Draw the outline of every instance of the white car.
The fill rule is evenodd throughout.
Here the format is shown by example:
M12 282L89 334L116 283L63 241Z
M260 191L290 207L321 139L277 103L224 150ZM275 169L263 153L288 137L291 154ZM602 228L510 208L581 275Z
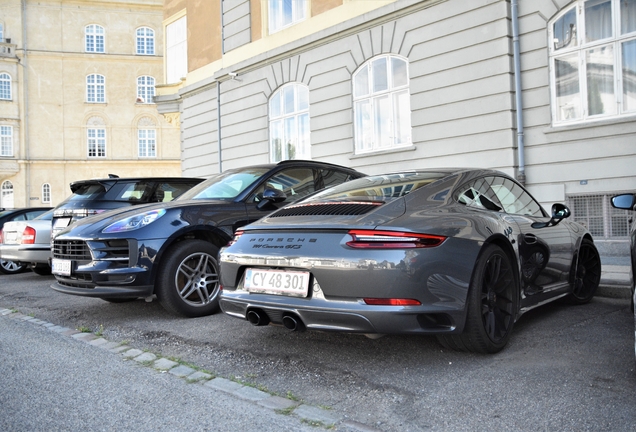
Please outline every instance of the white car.
M9 261L22 265L28 265L36 274L43 275L49 275L51 271L49 260L51 255L50 240L53 212L53 210L49 210L33 220L23 220L7 222L3 225L0 246L0 257L2 260Z

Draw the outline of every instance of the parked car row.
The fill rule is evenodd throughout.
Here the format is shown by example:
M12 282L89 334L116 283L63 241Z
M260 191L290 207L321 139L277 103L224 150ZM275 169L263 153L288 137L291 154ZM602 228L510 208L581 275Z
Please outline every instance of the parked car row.
M293 331L308 330L360 333L372 338L387 334L435 334L442 346L463 351L495 354L508 344L515 322L527 311L558 299L574 304L585 304L593 298L601 279L601 261L593 239L585 227L568 219L571 211L563 204L554 204L549 215L522 185L502 172L480 169L413 170L370 176L345 167L317 162L295 160L228 170L194 186L174 200L148 198L155 193L118 187L117 197L133 197L144 204L110 209L87 203L54 211L51 263L56 282L51 287L61 293L100 298L115 303L156 296L168 312L187 317L205 316L220 311L255 325L279 325ZM96 190L116 192L106 180L76 185L74 193L89 196ZM633 210L636 200L633 194L615 197L613 206Z
M21 272L27 269L29 261L23 261L14 254L14 249L21 247L23 240L27 248L31 249L26 254L30 254L32 249L38 246L33 246L36 240L36 233L32 226L28 232L24 232L26 227L32 224L41 224L33 221L51 209L51 207L31 207L33 208L5 209L0 210L0 272L6 274L13 274ZM11 253L4 247L12 248ZM50 218L48 224L50 234ZM28 225L25 221L29 221Z

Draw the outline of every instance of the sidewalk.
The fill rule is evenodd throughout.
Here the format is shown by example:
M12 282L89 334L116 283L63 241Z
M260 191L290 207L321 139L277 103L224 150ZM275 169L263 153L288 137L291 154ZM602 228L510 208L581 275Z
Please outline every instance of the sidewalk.
M631 296L631 289L630 284L631 282L630 271L631 273L630 256L613 257L601 256L602 270L601 281L596 295L604 297L621 298L629 299Z

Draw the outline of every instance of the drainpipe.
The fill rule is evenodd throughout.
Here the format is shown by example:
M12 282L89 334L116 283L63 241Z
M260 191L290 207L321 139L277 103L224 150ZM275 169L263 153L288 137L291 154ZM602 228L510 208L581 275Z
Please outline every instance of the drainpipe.
M217 80L217 131L218 137L217 135L218 147L218 157L219 173L222 173L222 156L221 133L221 105L220 98L221 96L220 81Z
M23 123L24 131L25 157L25 187L26 207L31 207L30 192L30 172L29 131L28 123L29 115L28 84L28 72L27 49L27 15L26 0L22 0L22 34L23 56L23 93L24 115Z
M511 0L513 43L514 74L517 133L518 165L518 171L517 178L522 185L525 185L526 177L525 171L524 138L523 112L522 101L521 78L520 56L519 39L518 14L518 0Z

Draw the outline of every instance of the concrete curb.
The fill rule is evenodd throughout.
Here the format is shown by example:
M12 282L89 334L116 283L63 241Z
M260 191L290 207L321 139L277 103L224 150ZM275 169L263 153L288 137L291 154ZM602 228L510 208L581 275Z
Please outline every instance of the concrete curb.
M204 386L212 391L220 391L241 399L272 410L282 415L291 415L310 425L327 429L337 428L357 432L378 431L371 426L353 421L330 409L307 405L300 402L278 396L243 383L213 375L162 357L159 357L152 353L133 348L125 344L109 341L92 333L79 332L22 314L15 310L0 306L0 317L25 322L51 330L55 333L112 353L121 357L123 361L132 360L141 367L147 367L154 370L158 373L168 373L178 379L184 379L188 382Z

